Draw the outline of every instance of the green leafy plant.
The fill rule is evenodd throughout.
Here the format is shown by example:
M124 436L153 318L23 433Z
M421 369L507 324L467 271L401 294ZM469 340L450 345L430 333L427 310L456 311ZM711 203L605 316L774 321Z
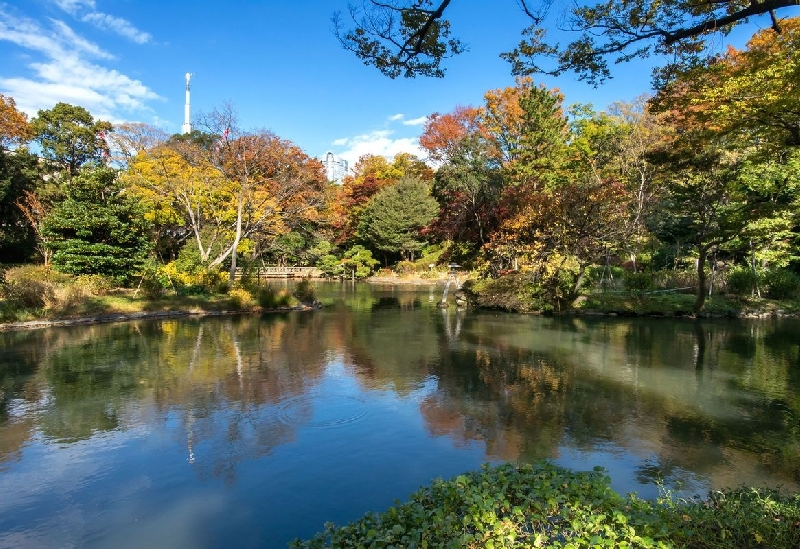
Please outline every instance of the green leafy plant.
M610 489L610 480L601 467L585 472L575 472L544 461L534 464L503 464L464 474L446 481L440 479L414 493L406 503L399 503L382 513L371 513L341 528L329 523L321 533L306 541L296 540L289 545L295 549L416 547L421 548L505 548L558 547L570 548L613 547L666 548L671 547L720 548L800 547L800 495L787 495L774 490L738 489L712 493L707 500L676 500L667 494L655 502L640 499L634 495L622 496Z
M776 299L787 299L796 297L800 289L800 278L790 270L776 268L767 270L763 275L763 282L766 290L766 294L769 298Z
M750 296L755 292L758 286L759 278L757 273L751 268L747 267L738 266L729 270L726 276L726 285L727 293L738 296Z

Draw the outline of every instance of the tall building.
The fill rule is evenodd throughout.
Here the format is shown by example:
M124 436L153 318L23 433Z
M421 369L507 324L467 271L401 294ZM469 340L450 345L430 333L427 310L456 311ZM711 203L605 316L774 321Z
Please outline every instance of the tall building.
M349 173L349 166L347 160L336 157L332 152L328 151L322 161L328 181L337 183L341 183L343 178Z
M191 133L192 129L190 121L190 83L191 73L185 73L186 85L185 95L186 94L184 113L184 122L181 128L182 134L186 134Z

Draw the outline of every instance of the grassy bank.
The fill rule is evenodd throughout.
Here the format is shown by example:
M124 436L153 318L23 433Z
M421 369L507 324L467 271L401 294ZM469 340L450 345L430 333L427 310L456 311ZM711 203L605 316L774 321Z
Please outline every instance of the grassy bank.
M800 316L800 299L784 299L780 300L746 296L729 295L718 292L708 298L699 316L694 311L695 295L690 291L673 289L640 291L589 291L575 299L563 297L551 289L544 289L531 284L527 277L511 275L495 279L470 281L465 287L473 306L489 309L528 313L577 314L598 314L632 316L669 316L749 317L786 316Z
M693 548L800 548L800 496L767 489L740 488L711 492L706 499L678 500L666 494L657 501L645 501L633 495L622 496L610 489L610 480L601 468L586 472L575 472L544 462L533 465L505 464L458 476L448 481L439 480L413 494L407 502L399 503L382 513L368 515L345 526L326 525L325 530L310 540L297 540L290 545L296 549L349 548L526 548L545 547L582 548L586 547Z
M26 323L45 320L54 321L88 318L118 318L126 315L139 316L143 313L182 312L194 314L285 309L295 308L305 304L314 303L313 286L306 282L299 283L293 291L272 288L268 286L236 285L230 288L205 289L197 287L188 293L169 290L149 294L140 288L116 288L100 277L84 276L75 277L40 267L22 267L6 271L0 288L0 323L7 327L12 324Z

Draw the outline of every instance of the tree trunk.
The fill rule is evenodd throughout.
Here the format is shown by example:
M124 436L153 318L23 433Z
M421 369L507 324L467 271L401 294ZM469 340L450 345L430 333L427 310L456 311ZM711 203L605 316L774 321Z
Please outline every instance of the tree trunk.
M572 299L578 296L582 286L585 278L586 266L581 263L579 267L578 275L575 280L570 298Z
M694 311L698 313L703 310L706 298L706 280L705 265L708 251L708 247L699 245L698 250L697 269L698 285L694 307Z

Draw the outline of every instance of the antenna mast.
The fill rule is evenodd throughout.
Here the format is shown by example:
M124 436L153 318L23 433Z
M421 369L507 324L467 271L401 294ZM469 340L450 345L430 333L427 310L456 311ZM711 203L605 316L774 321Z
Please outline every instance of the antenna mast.
M190 79L192 74L187 72L185 75L186 83L186 87L185 112L185 117L184 122L182 126L182 134L186 134L191 133L192 129L190 121Z

